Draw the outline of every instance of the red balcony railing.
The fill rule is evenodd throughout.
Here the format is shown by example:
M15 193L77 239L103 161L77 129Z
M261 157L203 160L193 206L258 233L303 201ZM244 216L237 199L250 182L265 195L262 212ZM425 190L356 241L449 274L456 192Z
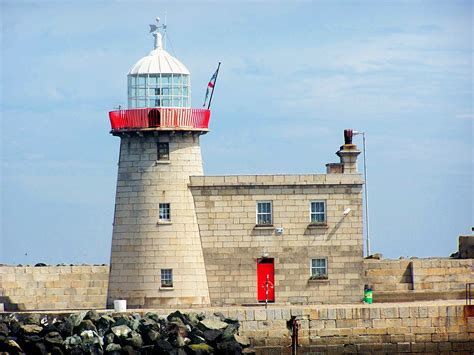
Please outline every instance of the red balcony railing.
M165 128L188 129L208 129L210 114L210 110L190 108L157 108L142 108L113 111L109 112L109 116L112 130L137 130L149 128Z

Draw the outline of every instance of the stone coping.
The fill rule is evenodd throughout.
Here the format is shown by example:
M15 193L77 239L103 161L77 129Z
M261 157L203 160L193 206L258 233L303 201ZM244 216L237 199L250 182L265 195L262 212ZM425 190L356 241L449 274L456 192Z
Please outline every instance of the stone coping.
M268 304L268 309L280 309L301 310L324 309L365 309L376 308L381 309L397 307L412 307L435 306L465 306L467 301L463 300L447 300L425 301L403 302L393 302L366 304L362 303L352 304L328 304L298 305L276 304ZM195 307L191 308L178 306L169 308L133 309L127 309L126 313L143 313L151 312L167 314L172 312L177 309L183 312L227 312L230 310L265 310L265 304L251 306L241 306L237 305L233 306L215 307ZM1 313L19 313L26 314L31 313L54 314L68 314L87 310L89 309L79 309L57 310L11 311L0 312ZM96 309L98 313L114 312L114 309Z
M205 176L190 176L190 187L207 187L222 186L226 187L233 186L289 186L299 185L303 186L320 185L362 185L364 182L361 174L315 174L281 175L278 174L274 175L239 175Z

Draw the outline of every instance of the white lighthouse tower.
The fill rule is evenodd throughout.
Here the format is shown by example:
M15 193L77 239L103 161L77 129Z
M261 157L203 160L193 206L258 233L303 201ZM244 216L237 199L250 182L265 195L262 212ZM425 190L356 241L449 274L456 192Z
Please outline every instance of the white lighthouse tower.
M109 306L117 299L126 299L130 308L172 307L176 305L209 305L209 293L201 243L192 194L188 188L189 176L203 174L201 153L199 140L201 135L207 133L210 114L209 110L191 108L190 72L179 60L173 57L164 49L161 30L166 27L151 25L154 38L154 50L134 64L128 74L128 109L109 112L113 136L120 136L120 149L110 267L110 272L107 302Z

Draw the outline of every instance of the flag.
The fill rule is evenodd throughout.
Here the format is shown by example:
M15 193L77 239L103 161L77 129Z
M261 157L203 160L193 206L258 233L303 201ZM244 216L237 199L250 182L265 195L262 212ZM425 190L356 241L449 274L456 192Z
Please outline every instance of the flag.
M205 107L209 96L209 94L211 91L212 89L211 98L212 101L212 95L215 85L217 79L218 71L219 73L220 62L219 65L217 69L213 75L212 76L207 86L204 104L203 103L203 107ZM209 101L209 105L210 107L210 103Z

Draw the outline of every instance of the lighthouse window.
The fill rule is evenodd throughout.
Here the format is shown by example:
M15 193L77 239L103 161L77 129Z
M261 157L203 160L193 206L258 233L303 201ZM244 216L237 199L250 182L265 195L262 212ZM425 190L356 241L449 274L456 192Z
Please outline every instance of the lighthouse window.
M167 142L159 142L158 145L157 156L157 160L169 160L169 143Z
M325 202L323 201L312 201L310 207L310 222L313 223L322 223L326 222L326 209Z
M327 279L328 275L327 264L327 259L325 258L315 258L311 259L310 269L310 273L311 279Z
M160 88L155 88L154 91L155 95L160 95Z
M257 202L257 225L272 225L273 221L272 220L272 202L270 201L266 201L262 202Z
M161 269L161 287L173 287L173 276L172 269Z
M170 203L160 203L159 206L159 220L162 221L169 221L171 220L170 207Z
M138 79L138 85L141 86L145 86L146 84L146 77L144 76L139 76Z

